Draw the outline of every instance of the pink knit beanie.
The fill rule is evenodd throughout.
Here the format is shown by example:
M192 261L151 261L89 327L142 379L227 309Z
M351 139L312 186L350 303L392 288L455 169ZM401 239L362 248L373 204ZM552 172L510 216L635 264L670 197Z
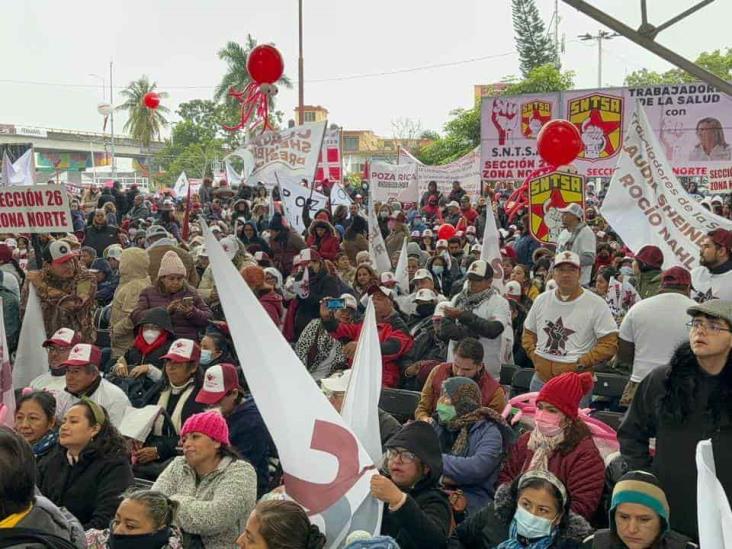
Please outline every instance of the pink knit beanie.
M176 252L172 250L170 250L164 254L161 260L160 267L158 273L158 277L162 277L168 275L177 275L186 276L187 272L184 264Z
M226 421L219 411L214 410L192 415L185 422L180 432L181 439L186 435L194 432L204 434L213 440L225 445L230 445L229 432Z

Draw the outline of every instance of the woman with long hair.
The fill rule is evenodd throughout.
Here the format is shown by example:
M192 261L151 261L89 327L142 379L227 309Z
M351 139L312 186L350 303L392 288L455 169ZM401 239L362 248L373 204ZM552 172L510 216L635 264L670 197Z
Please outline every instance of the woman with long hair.
M359 299L365 294L370 286L379 284L379 279L374 269L369 264L361 264L356 268L354 276L353 288L356 294L356 298Z

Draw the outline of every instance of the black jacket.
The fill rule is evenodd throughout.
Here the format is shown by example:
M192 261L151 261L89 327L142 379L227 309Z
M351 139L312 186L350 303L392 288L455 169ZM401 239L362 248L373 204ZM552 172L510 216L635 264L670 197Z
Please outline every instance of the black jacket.
M269 490L269 479L268 460L274 453L274 444L253 398L249 397L240 404L226 419L229 431L231 445L238 451L240 455L254 467L257 474L257 490L258 498Z
M621 453L626 459L631 470L641 469L653 472L660 482L667 496L671 511L671 528L694 539L698 539L697 524L697 485L696 446L700 440L712 439L717 476L726 492L732 495L732 468L728 467L732 460L732 352L728 358L727 364L718 376L709 376L701 370L689 344L685 343L676 350L669 365L652 371L640 384L627 414L618 432ZM655 457L651 459L648 443L652 437L656 438Z
M321 269L318 273L309 275L309 293L308 297L304 299L297 297L297 308L295 318L295 334L297 338L300 335L310 321L320 316L320 301L326 297L333 297L335 298L340 296L338 279L327 272L325 265L321 263ZM298 274L297 280L302 280L302 274Z
M80 454L79 461L73 466L68 462L66 449L57 445L47 456L38 463L38 487L42 494L58 506L67 508L81 523L85 530L93 528L103 529L108 527L121 500L121 494L132 484L133 478L129 457L123 454L113 455L104 455L93 448L87 448Z
M603 529L596 532L591 536L586 539L582 545L582 549L627 549L627 547L618 536L608 529ZM686 537L673 531L666 532L654 545L652 549L692 549L698 547Z
M102 257L105 249L110 245L119 243L118 232L118 228L113 226L107 225L100 227L92 224L86 228L84 241L83 242L84 246L89 246L95 249L97 253L97 257Z

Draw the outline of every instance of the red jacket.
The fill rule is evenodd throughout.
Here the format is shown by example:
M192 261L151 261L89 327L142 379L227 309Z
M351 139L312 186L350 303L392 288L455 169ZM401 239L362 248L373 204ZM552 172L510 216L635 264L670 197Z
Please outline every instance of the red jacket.
M258 294L259 301L267 313L272 319L276 326L280 328L282 322L283 312L282 297L273 290L270 289Z
M571 448L560 447L550 458L548 464L549 471L563 482L571 499L571 510L590 520L599 505L604 485L605 475L604 462L586 426L582 423L579 429L573 430L580 439L575 445L565 444ZM499 476L499 484L510 483L528 469L533 453L527 446L531 433L524 433L511 450Z
M317 251L323 259L335 261L336 257L341 251L339 238L336 236L336 232L332 225L326 221L318 220L314 220L309 229L306 243L308 247ZM326 233L318 244L314 230L318 226L326 228Z
M387 387L398 387L401 373L397 361L409 352L413 345L413 340L405 326L403 330L398 324L404 322L399 319L396 323L378 323L377 328L382 355L382 386ZM331 329L334 325L330 322L325 322L324 325L334 338L342 342L357 341L364 323L338 323L336 329Z

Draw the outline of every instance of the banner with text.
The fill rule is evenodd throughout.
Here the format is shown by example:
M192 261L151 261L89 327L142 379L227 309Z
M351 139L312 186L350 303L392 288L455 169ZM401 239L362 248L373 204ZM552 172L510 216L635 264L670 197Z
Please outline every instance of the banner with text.
M301 180L306 179L309 183L313 180L325 132L326 120L320 123L306 124L278 131L265 132L250 139L244 146L253 156L255 164L254 169L247 181L247 185L255 185L260 180L270 190L276 183L275 172L279 178L281 184L288 182L299 185Z
M314 181L323 181L326 179L332 182L342 183L343 179L341 144L341 128L326 130L323 141L314 178Z
M732 146L726 140L732 129L732 98L703 82L633 88L613 88L530 95L489 97L483 99L481 110L481 177L486 180L505 181L522 179L544 164L536 152L536 137L543 124L554 118L566 118L576 126L581 133L584 149L574 164L582 175L589 177L612 177L627 132L635 99L644 107L652 130L660 144L659 152L663 153L677 176L703 176L709 178L711 193L732 192Z
M31 233L72 232L73 230L67 193L59 185L35 185L31 186L16 186L0 187L0 233Z
M304 207L309 197L310 201L309 212L312 219L317 211L327 207L327 198L320 193L311 190L303 186L285 181L280 185L282 201L286 217L294 229L301 233L306 229L302 216Z
M686 193L664 157L663 150L641 105L637 101L635 110L631 115L617 167L600 212L633 252L648 244L658 246L664 253L664 270L677 264L690 270L699 266L699 243L708 232L719 227L732 231L732 221L715 215L703 207Z
M401 202L418 202L417 175L417 164L403 165L396 165L380 161L375 161L370 163L369 181L371 196L374 201L381 202L386 202L390 200L397 200Z
M440 165L431 165L417 164L417 171L418 190L420 195L426 191L429 181L436 181L437 189L446 196L451 192L453 181L458 181L469 196L476 198L480 191L480 147L476 147L473 151L451 163Z

